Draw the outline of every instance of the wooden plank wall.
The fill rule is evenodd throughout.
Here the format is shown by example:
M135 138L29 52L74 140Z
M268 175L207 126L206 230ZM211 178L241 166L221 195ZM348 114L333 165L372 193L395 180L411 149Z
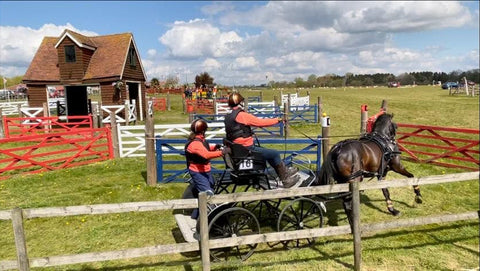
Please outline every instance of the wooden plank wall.
M62 81L68 80L77 79L81 81L84 75L84 63L83 52L71 39L67 37L62 42L57 48L58 60L59 69L60 73L60 77ZM75 48L76 58L76 62L70 63L65 63L65 51L64 47L69 45L73 45Z

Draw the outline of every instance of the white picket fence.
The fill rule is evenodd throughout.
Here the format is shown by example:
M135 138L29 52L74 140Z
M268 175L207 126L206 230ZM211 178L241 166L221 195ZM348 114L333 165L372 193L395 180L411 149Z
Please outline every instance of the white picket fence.
M128 100L126 100L124 105L102 105L100 109L101 109L101 115L106 112L106 117L102 119L102 123L107 123L107 124L111 123L111 120L110 113L114 113L116 122L118 124L127 123L126 119L121 116L121 115L125 116L125 108L127 107L129 108L128 117L128 122L135 122L137 119L136 104L136 100L131 100L134 101L130 104ZM96 108L96 112L99 112L99 106L98 102L92 102L92 108L94 107Z
M117 126L118 133L119 151L120 157L146 157L145 134L145 125L136 125L134 126ZM171 136L187 138L190 133L190 124L178 124L156 125L154 126L155 132L155 136L167 137ZM206 138L208 139L221 137L225 137L225 129L223 121L216 123L208 123L209 129L206 133Z
M28 102L26 101L23 101L19 102L10 102L0 103L0 107L2 110L2 115L8 116L13 115L18 115L18 108L19 104L21 107L26 107L28 106Z
M271 114L275 113L275 103L276 102L273 101L269 102L251 102L247 104L248 108L247 107L247 111L255 114ZM216 120L219 121L223 121L225 117L221 117L217 115L225 115L231 112L231 108L229 107L227 103L216 103L215 114L216 116L217 114Z
M310 97L308 96L301 97L297 95L299 94L294 93L294 94L286 94L282 95L282 106L284 103L288 103L288 99L289 95L290 95L290 110L292 111L303 110L309 107L310 101Z

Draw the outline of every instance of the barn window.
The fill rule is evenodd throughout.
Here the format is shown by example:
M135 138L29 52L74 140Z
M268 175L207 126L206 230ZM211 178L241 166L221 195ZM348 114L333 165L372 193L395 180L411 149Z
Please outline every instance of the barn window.
M65 61L68 62L76 62L76 60L75 47L73 45L69 45L64 47L65 49Z
M128 57L128 62L131 67L136 67L136 56L135 49L132 47L130 47Z

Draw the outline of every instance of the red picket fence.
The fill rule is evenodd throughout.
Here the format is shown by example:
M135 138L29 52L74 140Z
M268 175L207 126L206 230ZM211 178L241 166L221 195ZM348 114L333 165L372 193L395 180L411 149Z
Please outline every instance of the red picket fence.
M154 111L166 111L166 98L152 98L153 102L153 107Z
M185 100L187 109L187 113L191 113L210 114L214 114L215 110L212 102L207 99L198 99L194 100Z
M67 132L62 132L25 136L21 137L0 139L0 179L4 179L13 174L29 173L36 173L58 169L74 167L110 159L113 159L113 148L110 128L97 128L95 129L79 129Z
M407 155L406 159L424 163L429 163L446 167L461 168L471 170L478 170L480 164L479 159L479 130L474 129L443 127L430 126L424 125L404 124L398 123L399 129L397 139L400 150Z
M89 116L69 116L61 118L57 116L47 117L18 117L14 118L5 116L3 118L5 138L9 138L22 137L41 134L73 131L79 129L93 129L92 116L88 115Z

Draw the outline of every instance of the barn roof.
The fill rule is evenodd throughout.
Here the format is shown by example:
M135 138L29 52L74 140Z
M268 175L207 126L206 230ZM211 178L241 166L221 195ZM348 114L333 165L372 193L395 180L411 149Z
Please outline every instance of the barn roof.
M129 49L131 42L137 50L132 33L126 33L88 37L69 30L65 30L60 37L44 37L44 38L28 69L23 78L24 81L60 81L60 74L58 64L58 56L56 47L67 37L73 40L77 46L95 51L85 72L83 80L113 77L122 77Z
M42 42L35 55L30 65L23 78L23 80L36 81L60 81L60 72L59 74L57 51L55 45L58 39L54 37L45 37Z

